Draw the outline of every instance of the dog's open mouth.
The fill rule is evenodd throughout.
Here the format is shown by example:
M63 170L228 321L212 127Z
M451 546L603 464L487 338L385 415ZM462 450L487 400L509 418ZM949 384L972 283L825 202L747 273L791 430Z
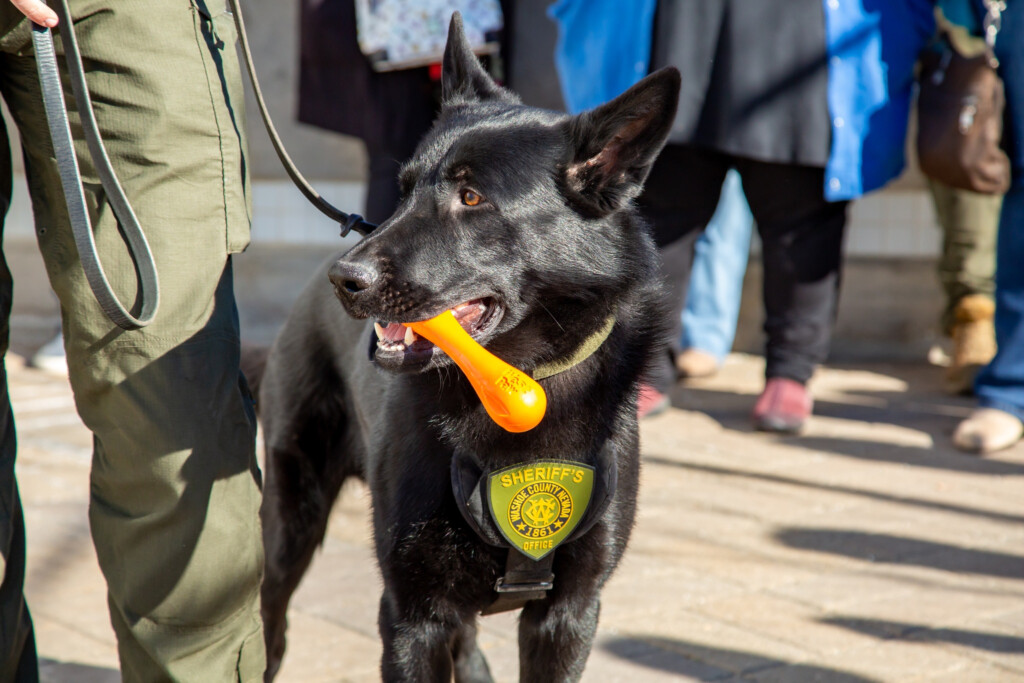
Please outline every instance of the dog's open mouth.
M383 362L399 360L404 364L423 362L431 359L437 349L433 343L417 334L411 329L399 322L375 322L376 342L375 356L378 362ZM475 340L480 341L496 327L501 317L501 309L491 297L470 300L455 306L451 309L458 322Z

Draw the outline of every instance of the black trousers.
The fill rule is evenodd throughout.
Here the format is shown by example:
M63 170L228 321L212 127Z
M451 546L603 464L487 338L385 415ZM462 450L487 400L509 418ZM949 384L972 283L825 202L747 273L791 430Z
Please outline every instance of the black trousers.
M682 329L681 316L687 293L696 241L715 211L725 176L730 167L737 169L763 245L763 282L766 342L766 378L783 377L805 383L828 355L840 284L843 238L848 202L828 202L823 198L824 168L764 162L685 145L668 145L654 164L638 203L652 225L662 260L661 265L670 312L671 346L652 370L651 383L663 393L675 383L674 357L679 350Z

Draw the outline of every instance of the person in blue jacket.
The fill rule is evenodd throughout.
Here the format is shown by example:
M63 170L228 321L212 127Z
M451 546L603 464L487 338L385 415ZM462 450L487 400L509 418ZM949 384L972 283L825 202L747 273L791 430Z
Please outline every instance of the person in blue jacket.
M920 50L935 32L932 0L663 0L650 8L655 17L648 70L670 65L681 69L683 88L670 142L653 167L640 203L652 223L661 252L667 294L673 306L674 344L680 339L679 316L686 294L695 243L714 212L725 175L731 167L738 171L763 244L767 383L752 412L756 428L774 431L799 431L811 413L812 401L805 385L827 355L837 303L847 202L884 185L902 171L915 64ZM562 28L556 61L563 81L571 85L566 99L572 104L572 91L604 75L603 63L618 56L608 45L646 41L639 32L622 37L631 25L625 16L630 11L643 16L652 2L616 3L605 0L561 0L552 11ZM661 406L676 378L675 347L660 362L642 399L650 406Z

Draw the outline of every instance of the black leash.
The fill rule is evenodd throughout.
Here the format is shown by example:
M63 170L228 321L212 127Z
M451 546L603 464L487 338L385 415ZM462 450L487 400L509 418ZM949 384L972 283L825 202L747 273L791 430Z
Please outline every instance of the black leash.
M365 237L377 226L366 221L359 214L346 214L329 203L309 184L298 170L287 153L272 122L258 81L238 0L229 0L237 31L243 57L261 116L268 134L277 154L290 178L307 199L323 214L341 225L341 236L345 237L352 229Z
M58 0L53 6L58 18L72 90L77 103L88 148L137 270L139 281L140 314L135 317L123 306L110 286L98 255L83 189L50 29L33 23L32 36L45 109L74 239L88 284L106 316L119 327L126 330L140 329L152 322L160 301L158 276L152 253L138 220L118 180L106 151L95 118L67 0ZM257 78L241 14L237 0L229 0L247 69L261 115L273 146L293 183L314 206L330 219L340 224L342 238L353 230L365 236L376 227L357 214L346 214L328 203L304 178L287 154L271 120Z

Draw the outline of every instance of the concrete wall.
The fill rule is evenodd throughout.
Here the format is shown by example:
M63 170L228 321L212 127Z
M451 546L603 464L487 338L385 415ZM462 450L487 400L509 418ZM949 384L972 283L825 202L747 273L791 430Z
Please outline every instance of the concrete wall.
M309 179L360 183L364 176L365 157L361 143L355 139L296 122L298 78L298 23L299 3L276 0L243 0L247 31L258 75L272 118L290 154ZM264 130L250 89L246 104L250 135L250 153L253 177L263 180L286 180L286 176Z

